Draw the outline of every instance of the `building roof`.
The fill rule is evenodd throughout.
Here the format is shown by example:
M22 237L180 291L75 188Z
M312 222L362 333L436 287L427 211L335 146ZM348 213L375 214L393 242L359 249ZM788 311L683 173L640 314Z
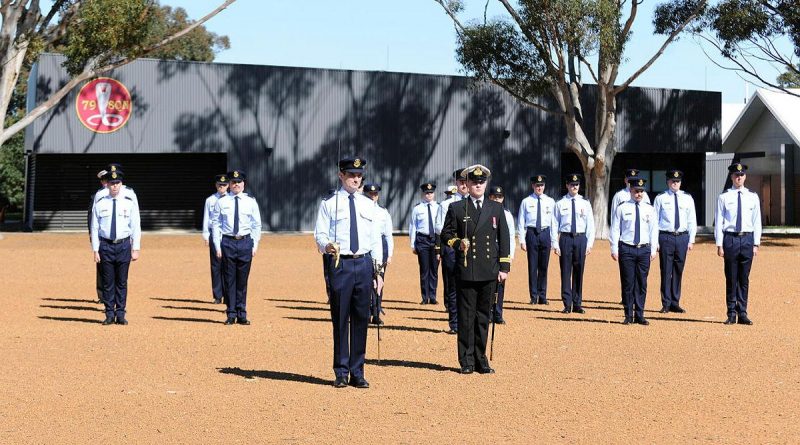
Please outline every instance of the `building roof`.
M800 98L784 92L777 92L764 89L757 89L735 121L729 132L723 135L723 150L727 152L726 147L733 149L739 146L764 112L769 111L773 117L791 137L795 144L800 145ZM789 89L795 94L800 95L800 89Z

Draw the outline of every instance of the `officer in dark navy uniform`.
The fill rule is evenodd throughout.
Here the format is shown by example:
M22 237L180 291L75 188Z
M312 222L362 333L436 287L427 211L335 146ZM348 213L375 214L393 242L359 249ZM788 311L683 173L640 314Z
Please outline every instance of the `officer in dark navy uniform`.
M349 385L359 388L368 388L369 384L364 376L364 370L368 324L370 316L370 302L373 290L382 292L383 281L379 274L380 270L379 261L383 258L379 216L374 202L358 192L366 164L364 158L357 157L340 160L338 165L339 169L338 176L342 185L335 195L320 204L315 227L315 240L319 249L334 255L330 274L331 290L331 316L333 327L333 367L335 376L334 387L343 388Z
M724 270L726 281L727 324L753 325L748 315L749 276L753 260L758 253L762 233L761 204L758 195L744 187L748 166L735 161L728 168L732 186L718 197L715 222L715 240L718 256L724 257Z
M412 210L409 226L409 235L412 252L417 255L420 275L421 304L437 304L436 295L438 280L438 267L440 258L439 233L442 225L439 221L441 214L441 209L435 198L436 185L429 182L420 185L422 200Z
M258 205L255 199L244 193L246 174L240 170L233 170L228 175L230 193L220 198L214 206L212 217L213 240L218 258L222 258L226 297L226 325L237 323L241 325L251 325L247 315L247 287L253 257L257 255L261 233L262 222Z
M141 238L140 216L138 205L131 197L122 193L123 171L115 170L106 174L108 194L96 200L92 210L91 233L91 241L95 262L101 263L103 287L103 299L106 317L102 325L118 324L125 325L129 324L126 318L128 272L131 261L136 261L139 257Z
M485 197L487 182L490 176L490 170L480 164L466 168L462 174L466 175L469 197L449 206L442 231L442 242L456 250L458 310L458 357L462 374L469 374L476 371L480 373L495 373L489 363L486 353L492 298L498 282L504 282L510 269L510 233L502 205Z

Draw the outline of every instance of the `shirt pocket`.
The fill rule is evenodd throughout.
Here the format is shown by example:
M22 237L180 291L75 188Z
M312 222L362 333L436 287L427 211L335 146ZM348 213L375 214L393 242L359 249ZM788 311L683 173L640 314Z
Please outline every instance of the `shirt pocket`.
M632 212L623 212L622 215L622 219L627 222L633 221L635 218L635 214Z

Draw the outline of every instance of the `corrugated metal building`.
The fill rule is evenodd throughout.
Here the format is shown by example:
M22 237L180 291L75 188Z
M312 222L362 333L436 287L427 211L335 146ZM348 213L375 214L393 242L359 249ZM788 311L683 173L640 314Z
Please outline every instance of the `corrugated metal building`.
M101 134L86 128L77 115L77 90L27 129L28 173L26 224L35 229L84 228L88 197L98 187L94 173L110 161L124 164L127 183L138 192L145 227L199 227L204 198L213 192L212 175L237 167L248 172L247 191L259 201L266 231L311 230L320 198L335 184L335 162L339 146L343 155L357 154L368 159L366 179L383 185L382 203L390 209L396 229L403 229L418 195L418 184L430 180L445 186L453 169L480 161L492 169L495 182L506 187L510 209L530 192L528 178L534 171L547 174L550 196L562 193L561 174L580 168L574 155L564 151L564 126L559 118L519 105L514 99L494 86L475 86L467 77L146 60L140 60L106 75L126 85L132 100L132 113L126 124L114 133ZM622 168L635 166L654 176L652 192L659 192L659 172L675 166L688 172L684 187L702 201L703 153L720 149L720 93L630 87L619 99L617 142L619 150L612 173L614 183L622 187ZM31 107L42 100L68 77L61 67L62 56L46 54L35 65L29 89ZM591 96L596 91L589 85L582 93Z

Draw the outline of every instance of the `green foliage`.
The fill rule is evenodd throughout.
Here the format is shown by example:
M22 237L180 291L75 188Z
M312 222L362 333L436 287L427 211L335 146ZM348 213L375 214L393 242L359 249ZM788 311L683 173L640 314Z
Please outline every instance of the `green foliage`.
M209 32L204 26L199 26L177 40L154 52L150 53L148 57L173 60L196 61L209 62L213 61L216 53L222 50L229 49L230 45L228 37ZM189 19L186 11L182 8L172 8L167 5L157 9L151 35L152 43L159 41L189 26L194 22Z
M694 14L700 4L700 0L674 0L667 3L657 5L654 14L653 25L656 33L665 35L670 34ZM702 28L702 20L698 20L694 27L689 29L696 32ZM701 11L701 16L705 15L707 6L703 5Z
M777 81L778 85L782 88L800 88L800 64L792 69L787 69L787 71L779 76L778 75Z
M23 202L24 178L24 137L22 132L15 135L0 147L0 210L8 204L12 210L20 210Z
M158 8L149 0L92 0L83 3L75 18L67 30L64 52L67 58L64 66L71 75L79 74L89 64L100 66L124 57L138 57L151 39Z

